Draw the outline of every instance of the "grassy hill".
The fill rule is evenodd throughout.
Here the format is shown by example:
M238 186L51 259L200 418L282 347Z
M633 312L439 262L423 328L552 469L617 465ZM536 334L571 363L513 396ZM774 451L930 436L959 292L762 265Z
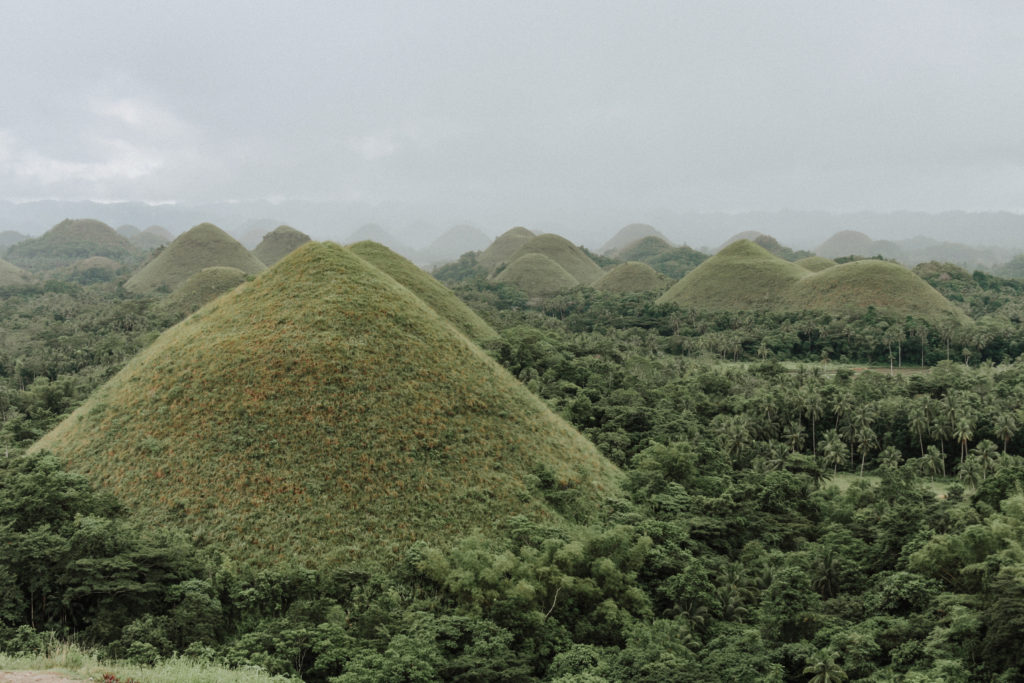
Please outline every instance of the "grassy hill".
M281 225L263 236L262 240L253 251L253 255L268 267L273 265L300 246L311 240L308 235L286 225Z
M595 289L608 292L621 293L649 291L665 291L672 283L671 279L659 273L645 263L631 261L617 266L597 280L592 285Z
M836 262L831 259L821 256L810 256L795 261L795 264L802 267L807 270L813 272L819 272L827 268L837 265Z
M237 268L248 274L254 274L266 269L265 265L247 251L240 243L216 226L204 222L181 235L125 282L125 288L136 293L148 293L163 290L172 290L189 277L205 268L213 266L227 266Z
M550 296L558 292L573 288L580 284L572 275L551 258L543 254L529 253L517 258L493 278L495 282L512 284L523 291L530 298L536 300Z
M29 283L32 279L29 273L22 269L0 258L0 287L17 286Z
M527 254L543 254L558 264L577 280L580 284L589 285L602 276L604 272L593 260L578 247L562 237L554 234L542 234L531 239L516 250L511 259L510 263Z
M174 236L163 227L154 225L147 228L129 239L136 247L146 250L154 249L169 243L173 241Z
M315 242L305 245L253 280L222 296L159 337L32 449L52 451L153 523L171 519L229 554L241 564L326 566L394 560L418 539L442 545L474 528L488 534L507 534L512 514L559 524L565 519L557 507L574 515L594 514L608 494L618 493L619 472L597 450L477 347L407 289L343 246Z
M212 266L195 273L181 283L166 297L160 303L161 308L174 315L183 317L197 310L220 295L233 289L246 280L247 274L237 268L222 266Z
M504 264L510 263L517 250L536 236L533 232L523 227L514 227L496 238L493 243L480 253L477 259L477 263L492 271Z
M690 272L657 300L662 303L676 303L682 306L707 310L772 310L778 308L787 289L810 273L799 266L772 255L762 247L748 240L739 240L728 245Z
M680 279L707 259L708 255L687 246L674 247L662 239L651 236L634 242L615 253L615 257L628 261L638 261L648 264L655 270L673 280Z
M844 230L833 235L814 250L816 254L828 258L838 258L852 255L871 256L876 253L873 239L861 232L850 230Z
M950 314L959 319L965 318L962 312L920 277L899 264L873 259L865 259L837 265L807 276L793 286L786 298L790 309L824 310L839 313L863 312L870 305L881 312L900 316L909 315L936 320Z
M34 271L45 271L68 267L80 260L94 256L105 256L121 263L128 263L139 256L139 250L111 227L99 221L89 219L66 220L56 225L38 238L22 241L10 247L5 256L6 260L17 266Z
M417 262L430 265L440 264L457 260L460 255L472 251L480 251L486 249L492 242L492 238L475 227L467 225L457 225L445 231L417 254Z
M383 245L368 240L348 246L350 250L388 275L415 294L431 308L455 327L475 341L480 341L497 338L497 332L448 289L429 274L408 260Z
M653 237L663 241L666 245L671 246L668 239L654 227L650 225L641 223L634 223L626 226L621 229L598 250L598 254L609 255L613 255L617 251L641 239Z

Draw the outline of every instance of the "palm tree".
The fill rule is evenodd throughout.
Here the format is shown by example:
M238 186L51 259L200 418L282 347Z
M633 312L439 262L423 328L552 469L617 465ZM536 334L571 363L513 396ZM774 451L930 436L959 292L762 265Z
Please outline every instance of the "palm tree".
M931 400L924 395L920 395L915 398L911 404L907 414L908 426L913 433L918 437L920 449L923 458L925 451L923 441L923 434L928 430L929 424L928 406L927 401Z
M805 430L802 423L798 420L792 420L784 430L783 435L784 440L794 452L799 452L802 448L806 437Z
M976 418L971 411L965 409L957 419L953 432L953 436L961 444L961 464L965 460L968 449L968 443L974 435L975 424Z
M1006 406L1002 406L1000 410L993 419L994 434L1003 442L1002 452L1006 455L1008 442L1015 434L1019 428L1016 414Z
M997 464L997 459L999 452L998 447L991 440L985 439L978 443L971 453L979 462L982 469L982 478L984 479L988 473L995 471Z
M808 664L802 672L806 675L813 675L807 683L841 683L848 680L848 677L841 667L835 662L836 656L835 652L823 650L812 658L807 660Z
M958 477L965 488L977 489L978 485L984 480L983 464L977 459L972 458L961 463L958 468Z
M825 466L832 463L834 475L837 471L838 464L844 460L846 452L846 445L837 431L833 429L827 431L823 436L823 458Z
M929 445L926 453L922 458L925 469L932 475L934 481L934 475L941 471L942 476L945 477L945 456L933 445Z
M862 478L864 470L866 454L878 445L877 435L870 426L865 425L857 429L855 433L855 439L857 443L857 450L861 453L860 474Z
M816 421L821 418L824 411L824 403L820 393L815 385L808 385L802 395L804 412L805 417L811 421L812 443L812 455L817 455L816 440Z

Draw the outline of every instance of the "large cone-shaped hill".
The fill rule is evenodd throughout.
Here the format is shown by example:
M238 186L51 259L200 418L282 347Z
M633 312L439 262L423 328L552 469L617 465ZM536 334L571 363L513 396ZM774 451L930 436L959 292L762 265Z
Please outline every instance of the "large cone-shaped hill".
M255 565L296 564L318 567L353 562L392 561L419 539L442 544L475 528L486 534L505 534L512 514L559 524L565 520L546 500L544 480L560 491L575 490L576 510L593 510L618 489L619 471L590 444L467 338L395 280L342 246L312 242L293 252L272 269L219 298L160 336L32 449L48 449L151 521L168 520L192 530L242 563Z
M626 226L621 229L600 248L598 253L606 255L611 254L641 239L649 237L654 237L663 241L670 246L669 241L664 235L651 225L640 223L634 223Z
M658 299L658 303L675 303L686 307L708 310L775 310L782 301L785 293L792 285L807 275L809 271L775 256L749 240L740 240L730 244L692 270Z
M26 240L13 245L6 253L5 258L14 265L31 270L41 271L65 268L80 260L95 256L103 256L122 263L130 261L138 255L138 250L126 239L105 223L90 219L66 220L59 223L38 238Z
M836 233L814 250L817 255L829 258L836 258L854 255L869 256L876 254L874 241L867 235L859 231L845 230Z
M525 227L513 227L495 239L493 243L480 253L477 259L477 263L492 271L504 264L509 264L517 250L535 237L536 235Z
M254 274L266 269L265 265L247 251L243 245L215 225L204 223L194 227L177 238L158 255L126 281L125 288L136 293L150 293L162 289L171 290L189 277L205 268L213 266L226 266L236 268L248 274Z
M181 283L166 297L160 302L161 308L170 314L183 317L195 311L222 294L233 289L246 280L247 276L244 272L236 268L223 266L212 266L201 270Z
M482 341L499 337L497 332L464 303L451 291L430 275L405 258L383 245L370 241L364 241L348 246L351 251L381 270L411 291L442 317L475 341Z
M306 242L310 241L310 237L304 233L286 225L281 225L263 236L262 240L257 247L253 250L253 254L263 263L269 267L275 264L287 255Z
M792 310L820 310L838 313L851 313L862 312L871 305L881 312L903 316L909 315L934 320L949 315L959 319L964 318L963 313L920 277L902 265L875 259L867 259L836 265L807 276L794 285L786 297L788 308Z
M668 288L672 281L667 277L659 273L645 263L631 261L617 266L594 282L592 286L597 290L615 293L625 293L651 291L663 291Z
M589 285L602 276L604 272L584 251L561 236L549 233L536 236L524 244L512 255L510 263L514 261L521 256L532 253L545 255L557 263L576 279L580 284Z
M0 258L0 287L27 285L31 280L31 276L24 270Z
M148 227L133 237L129 238L132 243L139 248L149 250L170 243L174 238L172 234L164 228L157 225L153 225Z
M532 299L537 300L550 296L558 292L573 288L580 284L573 276L554 260L543 254L529 253L517 258L494 278L495 282L512 284L520 289Z

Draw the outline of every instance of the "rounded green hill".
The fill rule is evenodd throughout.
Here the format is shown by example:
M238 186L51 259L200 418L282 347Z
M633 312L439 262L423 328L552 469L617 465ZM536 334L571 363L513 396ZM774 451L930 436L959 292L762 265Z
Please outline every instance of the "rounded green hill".
M263 263L268 267L275 264L287 255L303 244L310 241L310 237L304 233L284 224L263 236L262 240L252 253Z
M125 288L136 293L152 293L163 289L172 290L189 277L205 268L213 266L225 266L237 268L248 274L254 274L265 270L266 266L250 253L236 240L215 225L204 223L194 227L177 238L160 253L126 281Z
M831 259L821 256L812 256L800 259L794 262L796 265L800 266L809 271L814 272L819 272L838 264Z
M506 534L513 514L560 525L565 519L544 496L545 481L579 499L573 513L596 510L609 494L617 496L620 473L597 450L473 343L392 278L342 246L315 242L305 245L253 280L222 296L160 336L32 449L51 451L147 519L182 525L246 566L297 565L320 567L395 561L417 540L443 545L472 528L493 536Z
M28 272L0 258L0 287L17 286L27 284L31 282L31 277Z
M524 244L512 255L510 263L527 254L543 254L558 264L577 280L580 284L589 285L602 276L604 272L597 264L578 247L559 235L549 233L536 236Z
M565 290L578 286L579 282L559 264L545 254L529 253L515 259L494 278L494 282L513 284L533 300L539 300Z
M781 304L788 289L810 272L773 255L763 248L748 240L740 240L730 244L692 270L658 299L658 303L675 303L681 306L706 310L774 310Z
M617 251L641 239L652 237L656 238L664 242L667 246L671 246L667 238L655 228L650 225L642 223L633 223L622 228L599 249L598 253L605 255L612 255Z
M140 252L130 242L105 223L90 219L67 220L56 225L38 238L26 240L13 245L6 253L5 258L14 265L30 270L41 271L65 268L80 260L94 256L103 256L125 264L137 257Z
M615 251L610 255L616 258L631 260L645 261L645 259L655 256L674 247L666 240L660 237L651 235L641 238L629 243Z
M496 238L494 242L479 254L477 258L477 263L492 271L504 264L510 263L513 255L518 249L536 236L533 232L523 227L514 227Z
M592 285L596 290L615 293L625 293L651 291L663 291L669 287L671 280L646 264L635 261L631 261L617 266L597 280Z
M173 235L163 227L155 225L149 227L129 239L136 246L141 249L147 250L154 249L169 243L174 239Z
M383 245L370 241L364 241L348 246L350 250L382 271L410 290L442 317L472 339L478 342L499 337L497 332L448 289L429 274L405 258Z
M185 316L197 310L210 301L233 289L246 280L247 276L244 272L236 268L224 266L211 266L194 274L181 283L159 303L164 310L177 316Z
M836 258L854 255L869 256L874 255L875 251L874 242L869 236L859 231L843 230L833 235L814 250L817 255L829 258Z
M913 316L935 320L949 315L959 319L964 317L963 313L920 277L901 265L875 259L867 259L837 265L805 277L791 289L786 298L787 307L792 310L819 310L837 313L861 313L870 306L883 313L902 316Z

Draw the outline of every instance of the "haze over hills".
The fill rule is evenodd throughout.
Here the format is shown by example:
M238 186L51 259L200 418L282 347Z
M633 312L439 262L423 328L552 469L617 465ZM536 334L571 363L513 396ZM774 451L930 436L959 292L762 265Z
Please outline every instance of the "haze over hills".
M257 278L220 298L162 335L32 449L53 451L73 470L112 491L144 519L172 521L202 535L242 564L324 567L396 560L416 540L443 545L468 529L499 535L513 513L561 525L564 516L545 499L535 473L542 472L581 501L572 514L599 509L602 500L618 491L619 471L535 396L405 287L349 250L332 244L308 243Z
M67 219L54 226L40 237L19 242L8 249L4 257L14 265L36 271L52 270L67 267L82 259L94 256L104 256L122 263L128 263L139 256L140 251L107 224L91 219Z
M837 258L854 255L861 256L880 256L911 266L932 261L949 262L971 269L984 268L988 269L997 264L1004 263L1009 260L1006 250L973 247L965 244L952 242L942 242L929 238L923 237L901 240L874 240L864 233L853 231L842 231L832 236L815 249L817 254L831 258Z
M659 238L667 243L671 243L662 233L652 226L644 223L635 223L625 226L599 248L598 253L604 255L608 255L622 248L643 238L652 237Z
M492 272L503 264L509 263L518 250L536 236L533 232L524 227L518 226L510 229L498 236L477 258L477 262Z
M514 263L516 259L527 254L540 254L545 255L562 267L575 279L581 284L588 285L603 275L603 270L588 256L578 247L559 235L547 233L534 237L520 246L510 257L510 264Z
M159 304L161 309L179 317L183 317L192 313L219 296L235 288L247 279L248 275L238 268L224 266L212 266L203 269L189 277L174 288Z
M310 241L310 237L304 233L286 225L281 225L263 235L262 239L252 252L260 261L269 267L275 264L287 255L306 242Z
M17 286L30 283L32 279L30 273L0 258L0 287Z
M657 272L651 266L634 260L618 265L600 277L592 284L593 288L602 291L620 293L666 290L673 282L670 278Z
M266 266L229 235L215 225L204 222L181 235L125 282L125 288L138 293L149 293L165 289L169 291L192 275L207 267L214 266L231 266L251 275L265 270Z
M415 257L416 262L425 265L441 264L455 260L464 253L472 251L483 251L493 242L492 238L477 228L467 225L459 225L451 228L436 238L427 246L417 251Z
M526 253L512 261L493 278L494 282L511 284L523 291L530 299L536 301L579 285L579 281L556 261L545 253Z

